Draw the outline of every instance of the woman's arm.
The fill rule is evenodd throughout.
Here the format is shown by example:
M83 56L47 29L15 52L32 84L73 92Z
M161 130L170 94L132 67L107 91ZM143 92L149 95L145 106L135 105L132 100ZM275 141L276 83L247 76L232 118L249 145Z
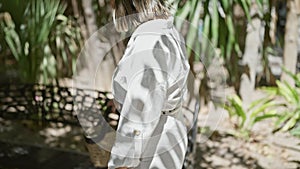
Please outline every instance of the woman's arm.
M147 69L137 71L135 75L131 77L128 83L128 88L125 100L124 101L121 112L117 131L115 143L112 149L111 153L111 157L109 163L110 168L135 167L139 164L141 156L149 138L156 127L160 118L162 108L165 101L166 89L166 79L159 79L159 77L165 77L161 75L163 72L159 70L150 68L145 68Z

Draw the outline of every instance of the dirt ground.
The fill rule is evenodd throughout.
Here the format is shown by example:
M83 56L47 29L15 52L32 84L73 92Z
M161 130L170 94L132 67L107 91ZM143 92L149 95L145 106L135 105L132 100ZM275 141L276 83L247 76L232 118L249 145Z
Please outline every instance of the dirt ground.
M198 134L197 140L196 163L195 168L200 169L261 169L259 168L268 169L300 169L300 139L292 136L288 133L272 133L272 121L263 121L254 125L254 126L249 139L240 138L233 136L234 130L233 126L230 122L228 115L222 108L215 108L212 104L207 109L200 113L199 117L198 126L203 130L202 134Z
M195 157L196 161L195 165L195 169L284 169L300 169L300 139L292 136L288 133L272 133L272 125L271 121L264 121L255 125L249 139L245 139L233 136L233 126L230 121L226 112L220 108L216 108L210 104L207 109L202 109L199 115L199 119L198 123L199 129L199 133L197 136L197 145ZM16 122L0 119L0 140L9 143L23 144L25 147L29 145L39 145L39 147L50 147L54 149L65 149L76 154L76 159L89 160L88 155L84 145L82 136L79 128L75 128L71 126L59 124L52 124L43 127L29 121ZM5 154L0 151L0 161L4 158ZM25 151L20 151L22 148L16 152L21 154ZM0 144L0 148L6 144ZM34 151L37 151L35 147Z

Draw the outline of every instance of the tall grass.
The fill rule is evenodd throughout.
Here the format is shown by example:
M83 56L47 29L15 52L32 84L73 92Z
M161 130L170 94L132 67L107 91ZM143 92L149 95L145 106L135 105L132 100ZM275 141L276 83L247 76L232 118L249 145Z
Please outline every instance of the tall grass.
M27 4L23 16L23 20L18 29L16 26L14 20L9 17L9 13L4 14L6 19L1 21L1 27L4 31L5 40L12 54L17 62L19 74L23 82L38 82L49 83L56 79L60 76L62 71L66 71L66 74L71 74L70 72L74 71L76 54L79 52L81 43L81 37L79 28L75 27L71 19L67 18L64 14L67 5L61 3L59 0L30 0ZM62 70L59 68L66 68Z

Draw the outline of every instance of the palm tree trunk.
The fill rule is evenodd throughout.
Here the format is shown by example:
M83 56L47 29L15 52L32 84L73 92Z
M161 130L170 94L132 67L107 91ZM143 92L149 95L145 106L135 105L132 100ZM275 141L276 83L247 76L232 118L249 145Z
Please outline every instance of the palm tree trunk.
M262 25L262 20L258 17L255 15L258 13L258 6L254 3L253 2L250 12L252 16L256 16L256 17L252 18L251 22L248 24L247 29L247 33L245 47L245 52L243 58L242 63L244 66L248 66L249 70L248 75L247 73L243 73L241 77L241 80L239 92L243 100L248 101L250 97L250 95L254 92L256 80L256 76L257 68L261 66L261 62L262 56L260 52L260 50L263 44L263 39L262 35L264 31L264 27Z
M298 26L299 0L287 0L287 9L288 7L287 20L285 30L285 37L284 54L283 59L284 67L289 71L294 74L296 73L297 56L298 52L297 50L298 48ZM294 80L285 73L283 72L281 76L281 81L285 81L289 83L290 85L294 86Z
M85 40L86 40L88 36L87 35L86 25L85 25L83 16L82 15L80 12L80 9L78 4L78 0L73 0L71 1L74 15L74 17L78 19L78 22L80 26L81 33L84 39Z
M105 54L106 49L109 45L101 41L97 33L98 27L96 21L96 15L93 9L93 0L82 0L81 3L83 11L84 19L86 27L86 35L87 37L85 45L78 59L77 68L77 73L75 77L77 87L109 91L110 90L111 78L113 70L114 70L113 63L110 63L111 59L108 59L108 61L104 61Z

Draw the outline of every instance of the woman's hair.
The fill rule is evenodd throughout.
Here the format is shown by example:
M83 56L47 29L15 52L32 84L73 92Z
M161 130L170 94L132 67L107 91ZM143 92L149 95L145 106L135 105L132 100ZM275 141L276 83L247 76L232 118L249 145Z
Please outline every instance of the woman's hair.
M154 19L167 19L170 15L169 9L169 5L167 5L167 0L111 0L111 4L113 9L113 18L116 29L121 32L126 32L137 27L139 25L147 21ZM132 16L127 17L125 16L130 15Z

